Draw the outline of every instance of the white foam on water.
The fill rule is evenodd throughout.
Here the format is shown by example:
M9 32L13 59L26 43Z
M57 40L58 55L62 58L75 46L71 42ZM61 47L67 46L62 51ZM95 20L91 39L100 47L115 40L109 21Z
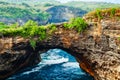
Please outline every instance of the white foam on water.
M75 62L68 62L66 63L61 66L66 67L70 67L75 68L79 68L79 63Z
M68 58L59 58L61 59L49 60L44 60L43 59L42 64L49 64L47 65L54 64L58 64L66 62L70 61L69 60Z
M67 71L71 71L71 69L73 73L77 74L86 75L80 68L79 63L75 62L68 62L61 65L65 68L62 70ZM79 72L75 72L78 71L79 68Z

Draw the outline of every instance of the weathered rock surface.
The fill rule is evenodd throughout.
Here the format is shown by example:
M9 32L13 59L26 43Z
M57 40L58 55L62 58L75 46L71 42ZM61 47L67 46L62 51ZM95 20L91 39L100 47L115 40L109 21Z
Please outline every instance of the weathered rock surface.
M5 42L5 41L8 41L8 38L3 40L6 40L4 41L3 41L4 43L6 45L2 46L3 45L0 46L4 47L5 50L4 51L1 49L2 52L0 54L0 80L3 79L4 79L11 75L12 74L16 73L18 71L23 68L34 65L38 64L40 61L41 60L39 54L37 54L37 52L32 50L31 46L26 42L27 43L24 43L22 42L15 45L13 43L13 46L11 43L11 39L9 39L10 42L8 43L9 42ZM11 44L12 46L12 48L10 48L11 46ZM3 43L1 43L2 45ZM16 50L13 50L14 49Z
M38 53L42 51L46 51L49 49L59 48L65 51L66 51L75 57L79 63L81 68L87 72L92 76L93 76L95 80L120 80L120 40L118 39L120 31L120 21L118 21L102 20L101 22L97 23L91 23L88 28L84 33L80 34L73 30L68 30L63 28L62 25L58 25L57 28L57 29L50 37L43 41L39 42L37 42L37 45L34 51L29 44L29 40L18 38L15 44L12 38L6 45L8 47L2 47L0 55L0 79L5 78L11 75L19 70L24 67L34 65L38 63L40 61ZM4 37L4 42L9 39L5 38ZM3 44L3 42L0 43ZM12 44L11 45L11 46L8 45ZM9 53L8 51L9 48Z

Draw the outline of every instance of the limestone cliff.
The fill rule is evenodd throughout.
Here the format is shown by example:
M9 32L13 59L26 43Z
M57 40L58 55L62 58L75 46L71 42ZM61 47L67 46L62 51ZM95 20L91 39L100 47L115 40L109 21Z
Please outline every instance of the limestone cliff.
M37 54L37 52L32 50L29 44L27 43L22 42L15 45L14 44L14 42L12 45L11 40L11 38L7 39L9 38L5 38L3 42L2 40L1 46L0 59L0 80L3 79L4 79L15 73L21 69L26 67L38 64L41 60L39 54ZM8 42L6 41L10 41L11 42ZM15 47L13 46L17 46L18 47ZM4 45L4 46L2 45L3 43ZM2 49L3 47L4 49L4 50ZM14 49L16 50L13 50Z
M75 57L79 63L81 68L87 72L92 76L93 76L95 80L119 80L120 78L120 42L119 38L120 34L120 20L112 19L105 19L97 20L99 21L94 20L91 22L90 23L86 16L85 18L89 25L88 26L86 30L82 33L81 34L79 33L75 30L69 29L65 29L62 24L57 25L57 30L50 36L46 39L41 41L38 41L36 46L35 49L32 48L29 43L29 39L25 39L20 37L16 37L16 39L16 43L14 40L15 38L11 37L6 37L3 39L2 37L0 40L1 40L0 44L3 45L4 43L4 46L1 46L0 57L0 79L6 78L16 72L22 68L36 64L40 61L38 52L39 53L43 51L47 51L49 49L59 48L65 51L66 51ZM9 41L9 42L7 41L8 39Z

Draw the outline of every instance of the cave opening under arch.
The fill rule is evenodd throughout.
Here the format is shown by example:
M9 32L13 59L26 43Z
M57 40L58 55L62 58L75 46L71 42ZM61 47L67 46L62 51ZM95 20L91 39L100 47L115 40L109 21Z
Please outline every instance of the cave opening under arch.
M13 80L11 79L15 80L19 79L20 80L27 80L25 79L34 80L93 80L93 78L83 70L79 67L79 63L76 61L75 57L70 54L64 50L56 48L57 49L50 49L44 53L41 54L40 52L41 61L40 63L36 65L25 69L8 78L7 80Z

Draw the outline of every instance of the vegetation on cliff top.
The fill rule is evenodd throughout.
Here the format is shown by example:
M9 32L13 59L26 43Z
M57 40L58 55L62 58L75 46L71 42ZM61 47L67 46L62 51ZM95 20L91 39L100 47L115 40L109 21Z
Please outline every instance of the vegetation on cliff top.
M51 34L55 29L56 31L56 25L52 24L49 24L45 26L39 26L37 23L37 22L30 20L23 25L24 26L19 26L18 23L17 23L10 25L5 25L5 24L1 22L0 25L0 33L1 33L5 36L21 36L27 38L36 37L34 36L39 37L37 36L41 37L39 39L41 40L45 39L45 38L47 34ZM69 21L69 22L64 24L63 27L66 29L71 29L75 30L74 29L79 32L82 32L87 26L87 24L82 18L78 17L79 18L74 18ZM48 32L50 33L47 33Z
M85 15L86 20L95 19L110 19L114 18L115 19L120 20L120 8L111 8L107 9L96 9L96 10L89 13Z
M13 36L13 37L17 36L21 36L25 38L27 38L34 39L36 36L37 40L36 41L40 40L44 40L45 39L50 35L56 30L56 26L54 24L50 24L45 26L40 26L37 24L38 23L31 20L30 20L23 25L24 26L20 26L16 23L11 25L5 25L4 23L0 23L0 33L1 33L5 36ZM120 17L120 9L114 8L110 9L102 10L98 10L94 12L88 13L87 15L91 16L91 14L94 18L98 18L102 19L108 17L106 18L110 17L108 18L115 17ZM82 18L78 17L79 18L74 18L69 21L68 23L64 23L63 26L66 29L71 29L75 30L80 33L81 32L82 32L87 28L87 24ZM35 46L36 43L32 41L30 41L32 46Z
M72 18L68 23L64 23L64 25L63 26L67 29L74 29L79 32L80 32L84 31L87 27L87 24L82 18L78 17L76 18Z
M1 23L0 26L2 26L0 29L0 33L4 35L2 36L8 36L9 38L9 36L13 37L20 36L25 38L29 38L30 40L30 45L35 47L36 41L38 41L39 39L39 41L43 40L49 36L51 34L52 34L53 31L56 30L56 26L52 24L51 24L44 26L40 26L37 24L38 23L31 20L30 20L23 25L24 26L19 26L16 24L8 25L10 26L3 24L5 23ZM37 40L34 39L36 36Z
M20 36L26 38L27 38L31 39L30 43L32 44L30 45L35 47L36 42L33 42L36 40L32 40L36 37L37 39L36 41L40 40L40 41L45 39L50 35L56 30L56 25L52 24L51 24L44 26L40 26L37 24L38 23L31 20L30 20L23 25L24 26L20 26L16 23L17 24L8 25L10 26L3 24L5 23L1 23L0 26L2 26L0 29L0 33L1 33L5 36L13 36L11 37ZM87 26L87 24L82 18L78 17L79 18L74 18L72 19L67 23L62 26L66 29L72 29L77 31L80 32L84 31Z

